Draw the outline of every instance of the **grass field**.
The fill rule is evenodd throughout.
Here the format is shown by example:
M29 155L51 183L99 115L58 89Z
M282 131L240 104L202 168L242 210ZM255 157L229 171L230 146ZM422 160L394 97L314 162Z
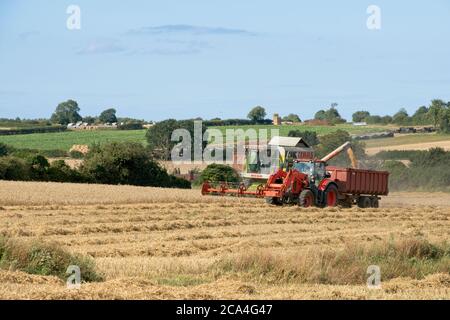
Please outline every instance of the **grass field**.
M257 130L264 129L268 130L269 137L271 134L271 130L278 129L281 136L287 136L291 130L310 131L315 131L319 135L323 135L331 133L336 131L340 129L348 132L351 134L358 134L376 132L380 132L392 129L387 126L354 126L351 124L340 124L333 126L320 126L298 125L285 125L281 126L267 125L252 125L230 126L211 127L212 129L215 128L220 130L224 135L227 129L235 129L233 130L242 129L244 130L253 129Z
M22 135L0 136L0 141L17 148L26 148L44 150L51 150L56 149L65 150L69 150L72 145L77 144L85 144L90 145L94 143L101 143L115 141L130 141L146 143L145 134L146 130L94 130L92 131L71 131L55 133L30 134ZM358 127L348 124L343 124L334 126L278 126L232 126L212 127L220 130L225 134L226 129L241 129L246 130L252 128L256 130L263 129L267 129L270 136L272 129L280 129L280 135L287 136L290 130L304 130L315 131L320 135L327 134L340 129L345 130L352 134L371 132L384 131L389 128L385 126L376 126Z
M197 190L176 190L123 186L12 182L1 181L0 186L0 234L22 241L37 239L43 243L56 243L71 252L92 256L99 272L105 277L104 281L83 284L79 290L68 290L61 279L51 276L32 275L12 269L0 270L0 299L257 299L450 299L450 265L448 257L439 256L449 248L444 243L450 237L450 195L440 193L397 193L383 199L379 209L343 209L337 208L301 210L297 207L272 207L257 199L202 197ZM366 285L366 264L381 264L382 289L368 289Z
M52 133L45 133L20 135L0 136L0 142L10 145L17 148L26 148L44 150L52 150L56 149L68 151L74 144L85 144L90 145L96 143L100 143L116 141L131 141L144 143L146 142L145 135L146 130L93 130L91 131L71 131Z

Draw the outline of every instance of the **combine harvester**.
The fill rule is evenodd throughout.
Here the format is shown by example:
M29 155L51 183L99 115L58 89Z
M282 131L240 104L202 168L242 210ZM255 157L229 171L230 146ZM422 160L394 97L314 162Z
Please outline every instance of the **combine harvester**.
M226 182L215 183L206 181L202 186L202 195L229 195L265 198L267 203L275 205L292 204L297 204L301 207L333 207L338 205L346 207L350 207L355 204L362 208L372 207L376 209L379 205L380 196L388 196L388 181L389 173L385 171L358 169L356 160L350 142L347 142L321 159L305 158L298 158L287 164L284 168L280 167L277 171L269 176L265 184L259 184L255 190L249 190L243 182L236 186ZM346 150L352 162L352 168L343 168L331 166L327 166L327 162Z

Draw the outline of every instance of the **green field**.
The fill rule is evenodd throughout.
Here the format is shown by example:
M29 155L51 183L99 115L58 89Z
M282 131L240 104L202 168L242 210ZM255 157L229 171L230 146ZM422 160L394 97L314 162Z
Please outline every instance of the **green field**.
M215 128L221 130L224 135L227 129L242 129L244 130L253 129L257 130L264 129L268 130L269 137L271 134L270 130L274 129L278 129L281 136L287 136L291 130L310 131L315 131L319 135L323 135L331 133L336 131L340 129L348 132L351 134L359 134L377 132L381 132L386 131L392 129L392 127L386 126L354 126L351 124L341 124L333 126L291 125L273 126L275 125L252 125L230 126L210 127L211 129Z
M44 133L16 135L0 136L0 142L10 145L17 148L24 148L44 150L54 150L56 149L68 151L74 144L82 144L91 145L95 143L100 143L116 141L130 141L146 143L145 134L146 130L94 130L92 131L71 131L52 133ZM292 130L303 130L315 131L319 135L328 134L340 129L348 131L351 134L357 134L371 132L378 132L388 130L388 126L371 126L359 127L348 124L340 124L342 125L329 126L286 125L282 126L264 125L232 126L210 127L212 129L220 129L224 135L227 129L240 129L247 130L252 128L256 130L263 129L267 129L270 138L271 133L271 129L279 129L280 135L285 136Z
M146 130L94 130L90 131L71 131L52 133L43 133L18 135L0 136L0 142L10 145L17 148L24 148L44 150L52 150L56 149L68 151L74 144L82 144L91 145L95 143L102 143L116 141L131 141L145 143L145 134Z

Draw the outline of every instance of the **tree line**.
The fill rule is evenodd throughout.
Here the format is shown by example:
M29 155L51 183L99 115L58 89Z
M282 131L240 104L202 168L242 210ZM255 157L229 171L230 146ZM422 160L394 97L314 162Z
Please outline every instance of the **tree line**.
M69 100L59 103L51 115L49 119L22 119L18 117L13 119L0 118L0 125L4 127L24 129L23 130L31 128L48 127L57 125L66 126L71 123L84 122L90 124L123 123L124 129L135 129L137 128L142 129L142 125L149 122L141 120L125 117L118 117L116 108L108 108L104 110L97 116L82 116L80 113L81 109L77 101L70 99Z
M369 124L385 125L392 124L404 126L411 125L431 125L445 133L450 132L450 103L439 99L434 99L429 106L421 106L410 116L404 107L393 115L374 115L365 110L358 110L352 114L352 122L365 122ZM19 118L13 119L0 119L0 123L4 126L19 127L24 124L45 125L50 125L54 124L65 125L82 121L91 124L110 123L125 122L131 129L141 128L146 121L129 118L121 118L117 117L115 108L109 108L101 112L99 116L81 116L79 104L74 100L70 99L59 104L49 119L23 120ZM215 118L203 121L208 126L247 125L258 124L267 125L272 124L272 119L266 119L267 113L265 108L261 106L256 106L250 110L247 115L247 119L225 119ZM348 122L340 114L337 108L338 103L332 103L329 108L320 109L315 114L313 119L325 122L332 125ZM283 117L281 121L287 121L295 123L303 122L298 114L291 113ZM201 117L195 119L203 120Z
M30 152L23 152L0 143L0 180L33 181L43 181L85 183L117 184L162 187L190 188L190 182L169 174L151 155L148 149L141 144L129 142L114 142L105 144L91 146L79 168L71 168L62 159L50 163L46 157L39 153Z
M401 126L416 125L428 125L433 126L441 132L446 133L450 133L450 103L439 99L433 99L429 106L421 106L410 116L404 107L399 110L399 111L392 115L372 115L369 111L361 110L357 111L352 114L352 122L365 122L369 124L384 125L393 124ZM338 103L332 103L329 108L320 109L315 113L314 120L318 120L332 125L348 122L340 114L337 108ZM257 106L250 111L247 118L254 123L265 124L271 124L271 120L265 119L266 111L262 106ZM302 121L298 114L291 113L286 116L282 117L282 120L297 123ZM212 124L222 122L229 122L236 125L241 124L236 121L224 120L217 118L211 120ZM208 121L208 126L210 125Z
M122 120L128 124L133 123L139 124L143 124L145 122L143 120L139 120L127 118L118 118L116 114L117 112L115 108L109 108L101 112L99 116L86 116L82 117L80 114L80 108L77 102L74 100L69 99L67 101L59 103L55 110L50 118L50 122L54 124L67 125L70 123L76 123L81 121L90 124L95 124L116 123Z
M352 120L355 122L365 121L369 124L393 124L405 126L408 125L431 125L438 129L442 132L446 133L450 133L450 101L448 102L438 99L431 100L430 106L421 106L411 115L403 108L402 108L392 116L384 116L372 115L367 111L358 111L352 114Z

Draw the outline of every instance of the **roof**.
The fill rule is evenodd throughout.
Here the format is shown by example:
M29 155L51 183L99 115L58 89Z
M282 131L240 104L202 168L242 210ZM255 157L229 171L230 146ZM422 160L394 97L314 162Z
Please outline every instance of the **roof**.
M285 147L299 147L310 148L310 146L300 137L287 137L275 136L270 140L269 145Z

